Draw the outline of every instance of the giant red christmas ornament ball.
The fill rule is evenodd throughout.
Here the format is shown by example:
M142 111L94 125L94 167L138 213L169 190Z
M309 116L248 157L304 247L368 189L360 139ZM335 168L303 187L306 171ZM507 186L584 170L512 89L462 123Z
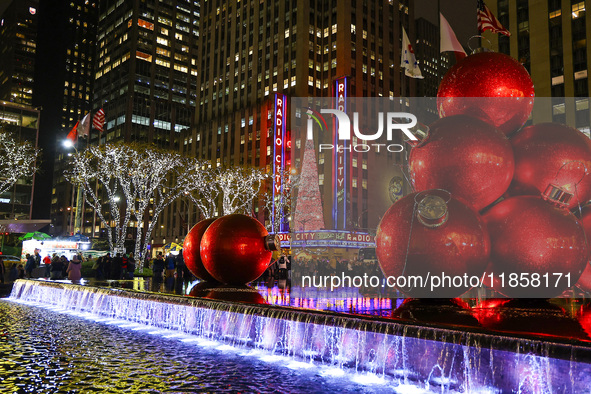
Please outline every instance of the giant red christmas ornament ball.
M442 190L431 190L423 192L409 194L392 205L383 217L378 227L376 238L376 251L379 263L385 275L394 277L420 275L426 280L428 275L471 276L481 276L487 264L490 248L490 243L487 231L479 215L469 207ZM448 285L431 292L430 288L403 287L399 289L412 297L426 297L451 298L461 295L471 287Z
M206 230L216 219L214 218L209 218L201 221L193 226L185 238L183 246L183 258L186 265L190 272L198 278L207 281L216 281L209 273L204 266L200 254L200 245L202 237Z
M515 154L515 175L509 190L511 195L538 195L546 191L550 184L574 196L565 202L569 210L591 199L591 176L585 175L591 171L591 140L578 130L568 126L555 123L542 123L526 127L510 139Z
M491 270L497 275L504 274L504 286L499 279L492 284L495 290L509 297L549 298L559 295L566 289L576 283L584 268L588 255L588 250L582 225L572 213L536 196L516 196L502 201L490 209L484 216L490 234L491 244ZM518 280L510 283L511 275ZM533 278L538 278L541 282L532 282ZM565 275L570 275L570 281Z
M479 119L464 115L458 115L439 119L430 125L427 137L411 150L409 161L411 179L415 190L420 191L439 188L447 190L455 197L477 210L482 209L495 201L505 193L511 182L514 170L513 150L507 138L493 126Z
M262 224L252 217L240 214L232 214L217 219L209 226L203 235L200 247L200 253L203 264L212 277L218 281L226 284L243 285L256 279L266 270L271 259L272 251L278 249L275 239L270 236Z
M582 274L577 283L577 287L591 294L591 261L588 261ZM588 244L591 240L591 205L587 205L582 208L581 213L581 220L587 239Z
M443 117L460 114L467 114L479 117L493 124L501 131L507 135L519 129L527 120L533 108L534 88L532 80L526 69L518 62L510 56L501 53L491 52L479 52L471 55L463 59L451 68L444 76L439 86L437 96L437 103L440 116Z

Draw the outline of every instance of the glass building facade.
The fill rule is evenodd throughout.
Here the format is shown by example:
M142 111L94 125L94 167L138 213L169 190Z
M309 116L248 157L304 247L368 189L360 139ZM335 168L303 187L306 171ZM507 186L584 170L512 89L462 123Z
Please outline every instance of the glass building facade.
M40 113L39 111L23 105L0 101L0 131L9 133L12 137L18 141L29 141L33 146L37 147ZM0 195L0 220L31 220L33 197L33 188L35 177L39 175L34 175L33 177L20 179L8 190Z

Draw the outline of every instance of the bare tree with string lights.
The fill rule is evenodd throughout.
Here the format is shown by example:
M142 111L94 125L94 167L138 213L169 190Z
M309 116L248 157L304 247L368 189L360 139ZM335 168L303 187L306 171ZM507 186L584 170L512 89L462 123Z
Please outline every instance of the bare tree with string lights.
M0 194L9 190L19 179L33 176L37 169L36 164L37 159L41 151L36 148L28 141L20 142L16 140L8 133L4 131L0 131L0 169L2 172L0 179Z
M64 173L67 180L73 184L81 186L83 191L86 203L94 210L106 229L110 250L123 249L126 234L134 204L134 200L131 188L131 183L129 175L133 150L125 145L108 145L104 146L93 146L72 156L69 167ZM121 193L125 199L125 204L121 200ZM105 214L107 211L109 215L108 219ZM106 204L107 210L102 210Z
M136 150L133 157L133 170L130 171L132 188L137 202L134 212L138 224L135 251L135 256L145 256L152 233L163 210L175 200L183 195L188 195L194 190L204 185L206 181L205 175L201 170L204 164L198 159L186 157L169 151L163 151L153 148L142 148ZM149 214L151 217L145 230L142 226Z
M218 175L217 180L222 193L222 204L223 214L227 215L235 213L241 213L252 216L253 212L253 204L255 200L259 195L263 181L269 177L260 169L236 167L225 169Z
M211 164L201 163L201 167L196 169L194 172L188 174L187 179L187 183L192 185L191 191L187 190L185 194L199 210L203 219L213 218L218 215L219 211L217 202L222 190L218 181L222 173L221 168L212 168Z

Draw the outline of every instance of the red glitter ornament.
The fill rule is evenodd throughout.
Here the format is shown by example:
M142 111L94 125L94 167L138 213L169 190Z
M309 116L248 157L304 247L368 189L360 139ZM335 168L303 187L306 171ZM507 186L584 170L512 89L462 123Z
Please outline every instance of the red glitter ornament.
M411 179L415 190L420 191L431 189L445 189L455 197L478 211L489 205L502 196L510 185L514 170L514 161L512 148L507 138L491 125L481 120L463 114L440 119L431 124L426 138L411 150L409 161Z
M227 284L242 285L257 279L267 268L271 260L272 251L278 249L278 241L274 236L270 236L262 224L252 217L240 214L232 214L217 219L209 226L203 235L200 247L201 258L204 266L214 279L220 282Z
M490 235L492 248L490 270L503 279L494 281L493 288L500 293L510 297L549 298L559 295L566 289L576 283L584 268L589 252L585 239L585 234L581 224L573 214L567 210L556 206L536 196L519 196L509 198L495 205L484 216ZM489 284L490 278L486 275L485 279Z
M577 283L577 287L586 292L591 293L591 261L588 261L582 274ZM588 243L591 239L591 205L587 205L582 208L581 213L581 220L587 239Z
M582 306L577 314L577 319L589 337L591 338L591 304L587 304L587 305Z
M542 299L493 299L478 302L473 309L473 313L483 327L489 330L504 333L518 333L523 336L546 337L552 337L562 339L577 339L589 342L589 338L577 320L567 314L564 308Z
M444 191L440 190L430 190L423 192L410 194L394 203L385 214L378 227L376 238L376 253L382 270L387 277L411 276L420 275L426 280L428 274L441 276L443 273L448 276L481 276L487 264L490 248L490 241L484 224L479 215L470 208ZM426 297L449 298L457 297L471 288L470 284L446 284L431 291L430 287L408 287L398 282L400 290L412 297Z
M509 195L539 195L544 192L552 185L559 191L572 195L572 198L563 201L570 210L591 199L591 177L587 175L591 170L591 140L578 130L568 126L555 123L542 123L527 127L509 139L514 150L515 162L515 174L509 190Z
M438 110L441 117L460 114L467 114L478 117L494 125L502 132L507 135L519 129L527 120L533 108L534 88L532 80L526 69L518 62L510 56L501 53L491 52L479 52L465 58L452 67L444 76L438 88L437 100Z
M203 265L200 254L200 245L203 235L207 229L217 218L209 218L201 221L193 226L185 238L183 246L183 258L186 265L190 272L198 278L207 281L215 281L215 280Z

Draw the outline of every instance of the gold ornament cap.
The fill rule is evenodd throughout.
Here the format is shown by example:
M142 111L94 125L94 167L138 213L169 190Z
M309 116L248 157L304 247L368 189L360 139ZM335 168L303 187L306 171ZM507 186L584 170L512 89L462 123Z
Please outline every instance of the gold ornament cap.
M446 201L442 197L435 195L427 195L418 203L417 212L419 222L423 225L430 228L436 228L441 226L447 222L448 218L448 209Z
M281 249L279 236L275 234L268 234L264 239L265 249L271 251L277 251Z
M570 201L574 195L563 188L560 187L550 183L542 194L542 198L545 200L555 204L561 207L567 207Z

